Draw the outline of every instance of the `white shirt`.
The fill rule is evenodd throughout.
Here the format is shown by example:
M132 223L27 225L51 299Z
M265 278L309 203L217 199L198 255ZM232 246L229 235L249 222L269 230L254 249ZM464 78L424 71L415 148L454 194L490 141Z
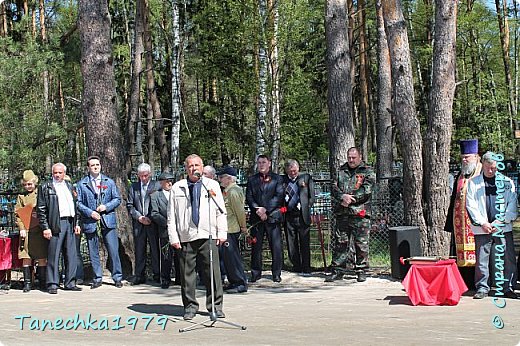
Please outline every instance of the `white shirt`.
M169 201L170 195L170 190L165 190L163 189L162 191L167 200Z
M64 181L60 182L53 180L53 185L57 194L60 217L75 217L75 212L74 203L72 194Z
M98 194L100 193L101 180L101 176L99 174L97 178L92 178L94 177L90 176L91 183L95 192Z

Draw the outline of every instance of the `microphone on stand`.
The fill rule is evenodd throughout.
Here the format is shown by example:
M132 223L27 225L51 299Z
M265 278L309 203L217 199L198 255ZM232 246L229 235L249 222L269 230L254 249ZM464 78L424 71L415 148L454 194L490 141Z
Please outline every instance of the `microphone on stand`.
M201 178L202 174L198 171L196 171L192 174L196 177L199 178Z

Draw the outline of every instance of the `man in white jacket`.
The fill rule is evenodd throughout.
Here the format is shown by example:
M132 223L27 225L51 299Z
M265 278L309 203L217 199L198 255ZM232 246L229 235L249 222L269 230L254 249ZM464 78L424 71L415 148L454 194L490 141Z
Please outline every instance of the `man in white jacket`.
M497 289L495 295L514 299L518 298L514 291L514 285L516 281L516 268L513 237L512 232L512 223L517 217L517 196L515 186L512 180L497 171L497 160L501 160L501 156L488 152L482 156L482 173L469 181L467 190L466 203L466 208L472 222L472 228L475 238L476 266L475 275L475 284L477 291L473 299L481 299L487 296L490 289L488 281L489 273L494 271L489 269L491 248L493 244L495 251L495 278Z
M184 310L184 320L192 320L198 311L199 305L196 298L196 273L195 269L198 260L203 271L204 283L206 287L206 307L208 311L212 312L211 301L210 262L209 250L211 245L213 254L214 298L216 316L223 319L225 316L222 310L223 298L223 291L222 287L217 246L224 243L227 238L227 219L224 200L218 182L202 176L203 164L202 160L198 155L192 154L185 159L185 167L188 175L188 179L182 179L173 185L168 208L168 232L170 244L178 251L181 277L181 291ZM211 233L214 242L208 241Z

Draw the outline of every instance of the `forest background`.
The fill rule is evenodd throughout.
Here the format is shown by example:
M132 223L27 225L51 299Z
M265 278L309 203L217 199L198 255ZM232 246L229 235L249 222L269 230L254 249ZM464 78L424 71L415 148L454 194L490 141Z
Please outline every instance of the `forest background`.
M478 138L481 150L494 150L516 160L520 156L516 139L519 80L519 5L516 1L432 0L120 0L90 2L81 0L0 0L0 165L4 180L14 181L29 167L41 175L49 174L52 163L63 161L73 173L84 173L87 154L99 154L107 171L124 191L128 177L140 162L149 162L156 171L171 170L177 172L184 157L194 152L216 167L227 163L252 170L256 154L270 154L276 171L288 157L328 165L332 176L346 159L346 149L354 144L360 146L367 161L376 167L379 180L390 175L395 162L403 162L405 223L420 225L425 253L437 253L446 247L447 236L441 232L448 201L447 176L449 160L458 161L458 139ZM122 236L124 245L132 237Z

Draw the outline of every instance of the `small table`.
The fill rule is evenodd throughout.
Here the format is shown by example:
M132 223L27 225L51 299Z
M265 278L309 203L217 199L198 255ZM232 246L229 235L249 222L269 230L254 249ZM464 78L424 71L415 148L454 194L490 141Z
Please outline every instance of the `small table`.
M468 290L459 272L454 259L443 260L430 264L413 264L402 283L413 305L457 305L462 294Z

